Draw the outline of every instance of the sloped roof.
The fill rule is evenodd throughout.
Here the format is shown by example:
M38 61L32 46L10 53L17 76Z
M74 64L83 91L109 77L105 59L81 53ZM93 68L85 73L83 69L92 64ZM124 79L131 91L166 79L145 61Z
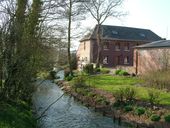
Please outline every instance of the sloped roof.
M148 29L144 29L128 27L118 26L101 25L102 37L103 38L115 39L120 40L127 40L134 41L132 40L139 41L144 41L149 42L154 41L161 40L163 39L156 34L155 33ZM97 25L94 29L92 34L90 35L92 36L89 35L82 38L81 41L89 39L96 39L96 33Z
M160 41L155 41L147 44L136 46L135 48L139 49L140 48L155 48L168 47L170 48L170 40L158 40Z

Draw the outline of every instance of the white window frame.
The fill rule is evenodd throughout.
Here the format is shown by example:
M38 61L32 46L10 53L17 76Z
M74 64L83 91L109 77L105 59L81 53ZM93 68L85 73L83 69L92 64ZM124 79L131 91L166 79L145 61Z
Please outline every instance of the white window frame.
M108 56L105 56L103 60L103 64L108 64Z
M129 43L126 43L126 45L124 45L124 51L130 51Z
M124 64L129 64L129 56L125 56L124 59Z

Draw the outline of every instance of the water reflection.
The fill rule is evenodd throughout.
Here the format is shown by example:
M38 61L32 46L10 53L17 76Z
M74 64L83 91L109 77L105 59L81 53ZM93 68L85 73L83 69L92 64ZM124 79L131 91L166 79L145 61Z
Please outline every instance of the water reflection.
M66 95L64 95L61 99L49 108L39 122L42 128L123 128L113 123L112 119L110 118L104 117L100 114L95 112L94 111L87 108L79 103L75 102L74 99ZM48 80L47 80L37 87L37 91L34 93L33 98L33 102L36 110L39 116L52 102L53 102L59 97L63 94L62 90L55 84ZM43 81L37 81L37 86L38 84ZM62 75L64 73L62 72L58 72Z

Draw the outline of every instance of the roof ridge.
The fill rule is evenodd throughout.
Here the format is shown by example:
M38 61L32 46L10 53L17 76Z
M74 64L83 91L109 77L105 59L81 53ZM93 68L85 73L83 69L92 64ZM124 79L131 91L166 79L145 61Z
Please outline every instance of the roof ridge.
M102 24L101 26L116 27L125 28L134 29L147 30L152 31L152 30L144 28L133 27L127 26L121 26L117 25L119 26L115 25L108 25ZM96 25L97 27L97 24Z

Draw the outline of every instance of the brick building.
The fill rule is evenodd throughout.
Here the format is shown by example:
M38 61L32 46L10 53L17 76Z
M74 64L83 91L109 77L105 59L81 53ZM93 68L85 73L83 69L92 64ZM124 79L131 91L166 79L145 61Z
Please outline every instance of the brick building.
M161 41L156 41L151 43L142 45L135 47L134 52L134 65L136 72L136 74L143 74L152 71L161 70L165 70L170 69L170 40L159 40Z
M144 44L149 43L153 41L161 40L162 38L157 35L150 30L146 29L133 28L129 27L115 26L102 25L101 28L101 38L103 45L101 56L101 64L105 67L127 66L133 66L133 47ZM92 34L87 35L83 38L80 41L79 47L77 51L78 62L78 66L81 67L86 64L90 63L94 63L95 64L97 56L97 50L98 48L96 40L96 28L98 27L95 27L92 33Z

